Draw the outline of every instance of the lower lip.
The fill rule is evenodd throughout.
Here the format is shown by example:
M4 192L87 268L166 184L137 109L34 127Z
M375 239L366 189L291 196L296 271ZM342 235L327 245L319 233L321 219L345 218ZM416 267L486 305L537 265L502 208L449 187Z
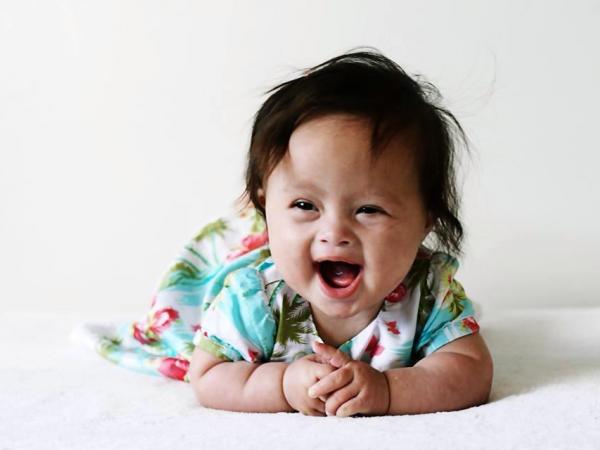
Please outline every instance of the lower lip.
M363 270L362 268L356 277L349 286L341 288L334 288L327 283L323 278L320 272L317 267L317 273L319 278L321 290L328 296L332 298L339 299L343 299L349 297L354 294L359 286L361 279L362 281Z

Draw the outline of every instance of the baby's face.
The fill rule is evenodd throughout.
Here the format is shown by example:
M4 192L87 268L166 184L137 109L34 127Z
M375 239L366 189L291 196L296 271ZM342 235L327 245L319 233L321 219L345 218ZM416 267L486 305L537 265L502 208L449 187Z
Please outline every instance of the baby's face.
M313 316L318 326L339 330L342 341L350 338L374 319L385 297L404 279L413 262L420 244L430 230L430 223L419 192L418 177L410 149L404 148L400 140L393 140L378 160L373 161L369 150L371 129L365 120L353 116L337 114L316 118L300 125L290 137L289 151L267 179L264 198L271 253L275 264L288 285L310 302ZM344 261L353 265L323 263L323 261Z

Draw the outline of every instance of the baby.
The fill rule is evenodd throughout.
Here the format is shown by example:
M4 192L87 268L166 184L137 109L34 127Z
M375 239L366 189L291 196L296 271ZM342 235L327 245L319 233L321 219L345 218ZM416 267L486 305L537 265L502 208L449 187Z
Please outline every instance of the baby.
M474 316L473 305L454 276L463 235L454 172L454 137L465 138L454 116L435 104L436 88L413 80L398 65L376 52L355 52L331 59L307 71L298 78L275 87L256 115L251 138L246 176L246 200L258 211L246 210L241 215L258 224L264 217L265 231L258 225L247 246L212 272L194 340L195 345L186 376L202 406L226 410L264 412L298 411L311 416L394 415L456 410L488 402L494 366ZM422 243L428 235L435 238L437 252Z

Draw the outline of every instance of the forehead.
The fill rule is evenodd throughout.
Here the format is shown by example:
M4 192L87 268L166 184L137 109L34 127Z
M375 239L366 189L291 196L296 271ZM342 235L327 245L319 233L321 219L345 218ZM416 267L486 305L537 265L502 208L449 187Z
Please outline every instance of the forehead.
M325 114L317 116L303 122L295 128L290 137L289 144L290 149L308 144L329 144L334 141L347 141L352 140L358 146L368 146L370 142L370 136L372 127L369 120L365 118L348 114L340 113L338 114Z
M368 119L346 114L332 114L312 119L299 125L291 135L287 152L274 171L285 177L285 184L281 186L286 189L294 187L313 187L336 188L348 190L351 186L359 190L367 190L382 193L398 190L400 184L413 184L416 180L413 160L414 152L401 138L392 139L375 158L371 148L371 139L372 127Z

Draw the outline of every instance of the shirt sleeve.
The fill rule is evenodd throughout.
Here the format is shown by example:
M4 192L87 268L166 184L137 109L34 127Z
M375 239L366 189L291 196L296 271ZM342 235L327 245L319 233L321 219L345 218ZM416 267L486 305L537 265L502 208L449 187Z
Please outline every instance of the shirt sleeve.
M194 336L194 343L205 351L221 359L229 361L241 361L256 362L267 361L272 354L275 342L276 330L276 322L273 312L269 306L262 279L257 269L250 267L244 267L228 274L221 290L204 313L201 320L201 327Z
M461 337L479 332L479 326L475 318L475 312L472 301L467 297L462 285L453 277L459 267L456 259L444 253L437 252L432 257L427 281L421 284L421 300L419 306L419 318L421 330L417 335L415 350L417 360L434 352L443 346Z

